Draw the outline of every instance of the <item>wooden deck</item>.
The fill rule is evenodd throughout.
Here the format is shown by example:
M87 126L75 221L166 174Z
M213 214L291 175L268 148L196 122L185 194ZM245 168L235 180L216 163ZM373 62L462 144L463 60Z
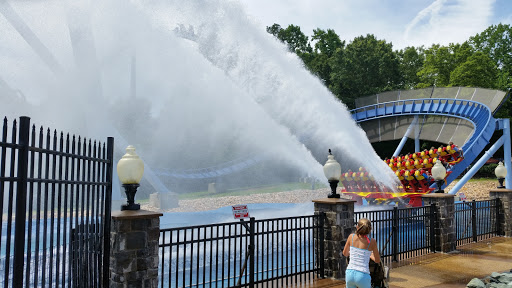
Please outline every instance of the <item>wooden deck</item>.
M255 286L261 288L275 288L279 287L296 288L327 288L331 287L344 288L346 283L344 281L329 279L322 279L310 277L304 277L304 275L301 277L290 277L286 279L280 279L263 283Z
M287 286L287 287L308 288L320 288L335 287L342 288L340 287L345 287L345 282L343 281L328 279L315 279L309 282L299 283L296 285Z

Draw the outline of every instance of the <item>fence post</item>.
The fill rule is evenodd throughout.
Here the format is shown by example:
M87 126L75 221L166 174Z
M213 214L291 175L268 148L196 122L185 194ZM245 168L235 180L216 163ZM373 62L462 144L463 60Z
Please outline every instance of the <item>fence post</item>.
M430 205L435 204L435 209L436 219L434 227L435 243L435 251L448 252L456 250L457 238L455 227L455 212L454 195L443 193L431 193L423 196L422 197L426 205Z
M109 287L110 275L110 241L111 219L112 195L113 162L114 141L114 137L107 137L107 157L108 161L106 169L106 179L107 185L105 195L104 213L103 242L103 246L102 275L102 279L103 287Z
M23 287L24 270L25 236L26 209L27 199L28 166L30 118L25 116L20 117L19 136L19 142L17 174L18 178L16 194L15 231L14 239L13 280L13 287ZM6 269L10 269L7 266Z
M497 236L501 236L503 235L501 230L503 218L500 212L501 212L501 202L499 198L494 198L495 206L495 216L496 234Z
M318 262L316 263L320 263L320 277L323 278L325 277L325 273L324 268L325 268L324 263L325 256L324 255L324 222L325 214L326 213L322 212L318 215L319 217L319 231L318 229L319 236L317 242L318 248L317 252L318 251L321 253L317 253L318 258Z
M323 224L324 232L323 244L325 248L315 252L321 255L324 253L320 261L325 263L323 269L324 276L336 279L342 279L345 277L346 261L342 254L343 249L347 239L354 227L354 203L357 201L335 198L326 198L322 199L313 200L315 209L315 215L321 215L325 213L325 220Z
M477 242L478 238L477 240L477 219L476 201L474 200L472 200L472 234L473 242Z
M496 218L500 218L500 228L499 230L503 236L508 237L512 237L512 189L491 189L489 193L491 198L498 198L500 202L499 213Z
M431 252L435 252L436 244L435 230L436 214L435 215L436 209L436 204L434 203L433 202L430 206L429 210L430 210L430 234L430 240Z
M255 272L255 218L251 216L250 221L250 238L249 255L250 259L249 266L250 264L249 273L249 286L250 288L254 288L254 284L255 280L254 278Z
M393 261L398 262L398 236L399 220L398 207L394 207L393 212L393 228L392 226L393 232Z

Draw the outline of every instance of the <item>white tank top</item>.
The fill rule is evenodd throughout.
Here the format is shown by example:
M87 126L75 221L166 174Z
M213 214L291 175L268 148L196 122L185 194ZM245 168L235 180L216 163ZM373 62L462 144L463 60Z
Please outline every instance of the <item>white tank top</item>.
M370 274L369 267L370 256L372 252L372 251L368 250L371 242L371 241L370 237L369 240L368 248L364 249L358 248L351 245L350 248L350 261L348 267L347 265L347 269L356 270L365 273ZM353 241L354 235L353 233L351 244L353 244Z

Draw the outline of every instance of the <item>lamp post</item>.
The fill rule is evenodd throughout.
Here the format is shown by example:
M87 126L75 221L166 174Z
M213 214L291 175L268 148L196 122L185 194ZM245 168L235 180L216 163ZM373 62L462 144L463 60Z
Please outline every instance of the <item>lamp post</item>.
M495 174L499 182L499 186L496 188L504 189L505 187L503 184L503 182L507 174L507 170L506 168L501 161L500 161L498 165L495 170Z
M441 189L445 178L446 176L446 168L442 165L440 160L438 160L432 168L431 171L432 176L434 179L438 187L435 191L434 189L434 193L444 193L444 189Z
M135 152L135 146L129 145L126 149L126 153L119 161L117 165L117 173L120 180L123 184L124 189L127 196L127 205L121 205L121 210L140 210L140 205L134 203L135 195L141 179L143 175L144 171L144 166L143 162Z
M339 163L334 159L334 157L331 152L331 149L329 149L329 153L327 161L323 167L324 173L326 177L327 178L331 188L331 194L328 195L328 198L340 198L340 195L336 193L336 189L339 181L339 177L341 176L341 167Z

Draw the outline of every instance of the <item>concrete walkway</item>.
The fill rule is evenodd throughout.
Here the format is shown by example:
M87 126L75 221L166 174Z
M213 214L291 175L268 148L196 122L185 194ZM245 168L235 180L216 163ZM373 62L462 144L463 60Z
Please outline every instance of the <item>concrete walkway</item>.
M475 243L471 243L463 246L459 246L457 251L449 253L435 253L422 257L415 258L400 264L400 267L391 269L389 287L406 287L410 288L421 287L466 287L466 285L472 278L482 278L489 275L493 272L503 272L512 270L512 238L498 237Z
M401 262L390 270L389 288L406 288L428 287L445 288L466 287L466 285L472 278L483 278L489 275L493 272L504 272L512 270L512 238L498 237L475 243L471 243L463 246L459 246L457 251L449 253L432 253L428 255L414 258ZM301 287L306 288L320 287L324 288L329 287L337 287L341 288L345 287L345 282L328 279L316 279L310 282L304 282L288 287Z

